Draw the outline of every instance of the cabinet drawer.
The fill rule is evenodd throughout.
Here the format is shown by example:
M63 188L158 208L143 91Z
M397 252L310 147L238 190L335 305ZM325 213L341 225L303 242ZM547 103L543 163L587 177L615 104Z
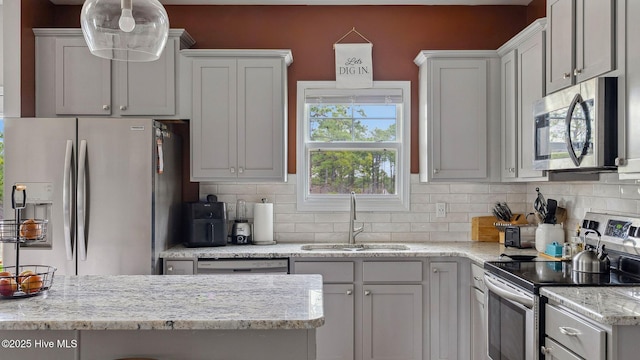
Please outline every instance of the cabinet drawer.
M323 282L326 283L354 282L354 267L353 262L295 262L294 271L297 274L321 274L323 277Z
M545 354L547 359L556 360L584 360L569 351L561 345L551 339L547 337L545 340L545 348L546 352Z
M482 292L486 292L486 287L484 283L484 270L479 266L475 264L471 264L471 285Z
M363 262L363 282L383 282L387 281L400 282L422 282L422 262L417 261L395 262L379 262Z
M165 260L164 267L164 275L194 275L194 260Z
M545 331L546 335L583 358L588 358L603 359L605 356L605 338L606 334L605 330L599 328L569 313L554 306L548 304L544 306L546 311L545 320Z

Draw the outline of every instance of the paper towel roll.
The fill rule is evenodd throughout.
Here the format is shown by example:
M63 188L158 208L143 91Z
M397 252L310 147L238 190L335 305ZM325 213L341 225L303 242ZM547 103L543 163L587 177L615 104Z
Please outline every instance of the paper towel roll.
M256 203L254 209L254 226L253 243L269 243L273 242L274 238L273 227L273 203Z

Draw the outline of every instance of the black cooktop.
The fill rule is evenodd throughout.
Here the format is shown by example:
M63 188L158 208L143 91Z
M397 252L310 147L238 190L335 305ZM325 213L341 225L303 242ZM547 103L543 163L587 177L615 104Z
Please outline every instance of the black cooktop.
M541 286L633 286L640 285L640 277L632 276L625 272L620 271L616 269L611 269L608 273L602 274L595 274L581 273L572 271L572 265L570 261L494 261L485 263L484 270L517 285L537 295Z

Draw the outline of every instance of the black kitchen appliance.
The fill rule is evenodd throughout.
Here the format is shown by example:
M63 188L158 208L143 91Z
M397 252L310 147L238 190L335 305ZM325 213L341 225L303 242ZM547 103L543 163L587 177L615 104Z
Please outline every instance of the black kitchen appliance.
M512 225L506 226L504 232L505 236L504 247L513 247L522 249L525 248L530 248L534 247L535 243L535 239L536 225L527 224L525 225Z
M217 198L213 195L209 195L206 202L193 202L184 204L184 226L186 235L186 239L184 243L185 247L202 247L225 246L227 243L227 227L226 204L223 202L217 202Z
M640 218L621 215L602 214L587 212L582 223L583 235L587 246L593 246L599 241L607 246L610 267L605 273L588 273L575 270L571 261L490 261L485 263L485 283L487 287L485 308L488 321L488 346L489 358L495 360L504 358L530 360L542 359L544 355L539 352L539 339L544 339L544 312L543 299L539 295L542 286L640 286Z

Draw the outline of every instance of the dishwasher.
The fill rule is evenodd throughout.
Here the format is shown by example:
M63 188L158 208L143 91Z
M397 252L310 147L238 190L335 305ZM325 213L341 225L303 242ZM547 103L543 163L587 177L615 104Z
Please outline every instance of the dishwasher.
M289 274L289 259L198 259L196 266L196 275L219 274L258 274L262 273L277 274Z

